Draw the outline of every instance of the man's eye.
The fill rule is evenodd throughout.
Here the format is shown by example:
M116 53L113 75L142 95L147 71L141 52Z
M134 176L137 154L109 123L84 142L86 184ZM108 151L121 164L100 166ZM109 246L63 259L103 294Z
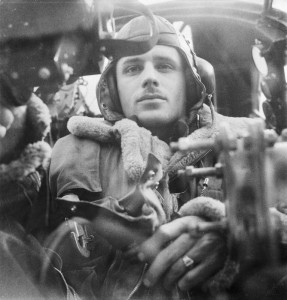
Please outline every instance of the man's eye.
M163 71L167 71L172 70L175 68L170 64L159 64L157 67L158 70Z
M124 69L124 74L128 74L132 75L137 73L141 71L142 69L143 68L139 65L131 65L133 66L129 66Z

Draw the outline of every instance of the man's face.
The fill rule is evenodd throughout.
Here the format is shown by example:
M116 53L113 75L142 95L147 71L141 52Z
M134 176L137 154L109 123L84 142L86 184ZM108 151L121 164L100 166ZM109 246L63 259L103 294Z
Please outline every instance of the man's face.
M186 92L184 70L182 60L177 50L171 47L161 45L157 45L147 53L140 55L121 58L117 64L116 73L119 95L122 108L124 115L128 118L136 116L142 125L147 128L153 128L157 126L161 126L170 125L185 115Z

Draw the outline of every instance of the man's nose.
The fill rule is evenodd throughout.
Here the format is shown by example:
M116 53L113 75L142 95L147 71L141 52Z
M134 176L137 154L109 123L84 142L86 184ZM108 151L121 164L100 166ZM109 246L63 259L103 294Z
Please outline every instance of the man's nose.
M154 87L158 87L159 83L156 70L153 65L146 65L144 71L142 75L143 75L142 87L145 88Z

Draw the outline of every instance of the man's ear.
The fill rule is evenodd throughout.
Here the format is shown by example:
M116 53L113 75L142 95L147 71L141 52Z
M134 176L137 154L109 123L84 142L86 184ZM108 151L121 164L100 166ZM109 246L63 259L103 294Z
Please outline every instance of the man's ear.
M206 92L208 95L212 95L213 101L215 104L216 94L216 83L215 72L213 66L206 60L199 57L196 57L196 61L199 75L200 75L202 83L204 84L206 88Z
M115 71L115 66L109 66L101 78L97 86L97 90L96 92L100 111L106 120L111 122L115 122L123 118L123 114L119 98L116 78Z

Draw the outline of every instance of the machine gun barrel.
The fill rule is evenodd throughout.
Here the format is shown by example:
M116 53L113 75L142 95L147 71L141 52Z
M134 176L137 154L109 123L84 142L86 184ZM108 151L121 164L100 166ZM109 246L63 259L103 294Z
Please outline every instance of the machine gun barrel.
M177 174L181 176L184 175L189 178L198 177L208 177L210 176L221 177L223 176L223 172L222 165L219 163L215 165L215 167L196 168L193 166L188 166L184 169L186 170L179 170Z
M215 141L212 139L207 139L199 141L191 141L187 138L178 138L180 139L176 142L172 142L170 145L171 149L174 151L175 151L179 150L185 152L193 150L202 150L211 149L215 147Z

